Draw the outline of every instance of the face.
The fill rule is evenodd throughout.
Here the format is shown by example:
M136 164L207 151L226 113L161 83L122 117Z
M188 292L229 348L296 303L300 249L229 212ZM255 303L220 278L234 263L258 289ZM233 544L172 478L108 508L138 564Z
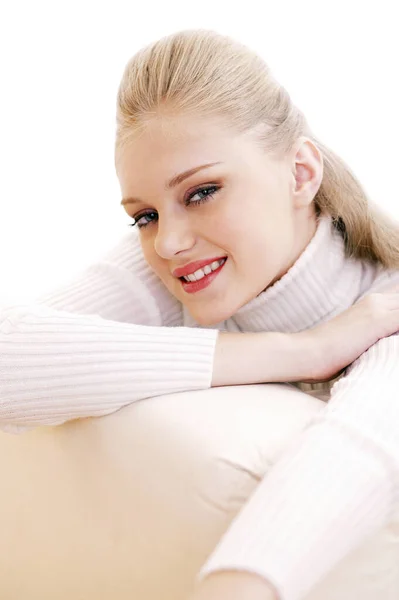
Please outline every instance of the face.
M132 200L123 204L127 213L136 220L145 259L171 293L181 302L200 325L214 325L230 317L240 308L283 276L300 255L315 233L316 225L313 198L321 182L322 168L321 155L308 139L303 138L290 155L281 160L267 156L249 134L236 134L212 121L184 119L179 117L167 123L154 119L139 136L134 137L118 156L116 167L123 198ZM197 272L189 283L174 270L184 268L186 274ZM171 178L194 169L191 173L170 184Z

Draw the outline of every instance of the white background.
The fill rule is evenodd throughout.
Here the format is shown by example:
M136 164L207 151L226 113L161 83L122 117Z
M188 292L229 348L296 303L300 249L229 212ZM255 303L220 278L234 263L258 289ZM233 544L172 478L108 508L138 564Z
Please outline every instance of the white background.
M399 219L398 189L399 89L397 60L399 55L397 8L395 1L363 2L349 1L245 1L234 8L233 2L184 2L84 1L2 1L0 11L0 303L24 302L61 284L112 247L127 230L128 217L120 205L120 191L114 168L115 101L118 85L126 62L138 49L162 36L187 28L210 28L236 38L261 54L297 105L304 111L315 134L345 159L363 184L370 198Z

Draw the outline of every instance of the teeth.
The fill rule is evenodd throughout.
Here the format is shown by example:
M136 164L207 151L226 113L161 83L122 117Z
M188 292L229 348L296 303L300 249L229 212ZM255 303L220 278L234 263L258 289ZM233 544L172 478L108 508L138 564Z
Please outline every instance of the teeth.
M201 279L206 275L210 273L215 270L225 262L225 259L220 259L222 260L212 262L211 264L206 266L202 269L199 269L193 273L184 277L185 280L188 281L192 282L197 281Z
M205 275L204 271L201 269L199 269L192 274L192 275L194 278L194 280L198 280L204 277Z

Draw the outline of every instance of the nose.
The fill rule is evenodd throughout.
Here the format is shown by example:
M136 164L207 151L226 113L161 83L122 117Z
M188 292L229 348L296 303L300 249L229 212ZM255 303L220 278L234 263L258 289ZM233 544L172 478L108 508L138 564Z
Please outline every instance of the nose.
M158 219L157 230L154 245L155 250L160 257L166 259L170 259L179 253L192 248L195 242L195 235L189 223L189 219L182 217L177 219L175 215L173 219Z

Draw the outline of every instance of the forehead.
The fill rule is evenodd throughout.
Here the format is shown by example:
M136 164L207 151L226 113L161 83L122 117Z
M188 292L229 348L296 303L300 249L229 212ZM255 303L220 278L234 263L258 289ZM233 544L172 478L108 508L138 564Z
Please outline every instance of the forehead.
M118 176L125 176L127 172L135 172L136 176L144 170L148 171L151 167L155 167L158 173L163 172L167 176L179 171L201 164L213 162L233 160L243 154L245 141L244 136L237 134L217 123L210 121L178 118L176 119L154 119L139 133L131 137L124 147L119 151L116 165Z

